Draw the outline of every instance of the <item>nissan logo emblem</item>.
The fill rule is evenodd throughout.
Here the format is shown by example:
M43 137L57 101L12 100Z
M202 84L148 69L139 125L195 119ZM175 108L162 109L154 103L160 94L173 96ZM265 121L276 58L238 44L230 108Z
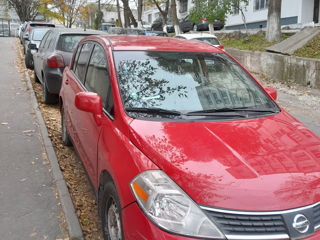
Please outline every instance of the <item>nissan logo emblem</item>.
M297 214L294 218L293 223L292 225L294 229L298 232L302 234L307 232L309 229L310 223L308 219L303 215L301 214Z

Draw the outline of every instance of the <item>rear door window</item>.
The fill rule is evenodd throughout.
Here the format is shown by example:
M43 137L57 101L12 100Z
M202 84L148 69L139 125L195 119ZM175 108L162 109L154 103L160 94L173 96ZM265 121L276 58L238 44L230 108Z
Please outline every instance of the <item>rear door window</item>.
M75 74L82 83L84 84L84 81L87 67L91 52L93 44L89 42L83 44L81 49L79 57L77 63L75 67L75 71L74 72Z

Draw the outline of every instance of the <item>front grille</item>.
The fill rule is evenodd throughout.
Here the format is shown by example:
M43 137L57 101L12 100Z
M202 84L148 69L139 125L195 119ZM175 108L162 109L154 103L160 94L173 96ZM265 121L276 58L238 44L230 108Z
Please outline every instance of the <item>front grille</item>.
M285 223L281 215L248 215L225 213L217 212L205 210L207 214L220 228L227 235L253 235L257 236L262 235L276 235L287 234Z
M314 220L314 224L316 228L316 230L320 228L320 204L313 207Z

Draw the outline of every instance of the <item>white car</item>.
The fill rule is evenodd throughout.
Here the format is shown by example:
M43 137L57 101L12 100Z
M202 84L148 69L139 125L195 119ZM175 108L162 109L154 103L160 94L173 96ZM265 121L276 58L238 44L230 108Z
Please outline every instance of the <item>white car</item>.
M224 48L220 43L217 37L214 35L206 33L186 33L184 34L180 34L175 36L175 38L185 39L188 40L192 40L201 41L219 48L223 50Z

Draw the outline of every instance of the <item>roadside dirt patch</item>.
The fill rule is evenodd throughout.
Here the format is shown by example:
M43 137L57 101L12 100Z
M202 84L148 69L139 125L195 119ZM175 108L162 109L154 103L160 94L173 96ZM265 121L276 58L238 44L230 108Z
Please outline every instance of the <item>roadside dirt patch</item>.
M53 145L59 162L60 168L63 174L75 208L86 240L96 240L103 239L101 228L101 223L98 214L98 209L95 195L89 181L85 170L80 160L77 156L73 148L64 146L61 140L61 117L58 105L47 105L42 103L42 85L39 83L35 83L34 78L33 70L26 70L24 63L24 59L21 59L18 53L18 71L24 75L24 71L28 71L39 106L41 112L47 127L49 136ZM20 51L23 52L22 48L17 39L17 45Z

